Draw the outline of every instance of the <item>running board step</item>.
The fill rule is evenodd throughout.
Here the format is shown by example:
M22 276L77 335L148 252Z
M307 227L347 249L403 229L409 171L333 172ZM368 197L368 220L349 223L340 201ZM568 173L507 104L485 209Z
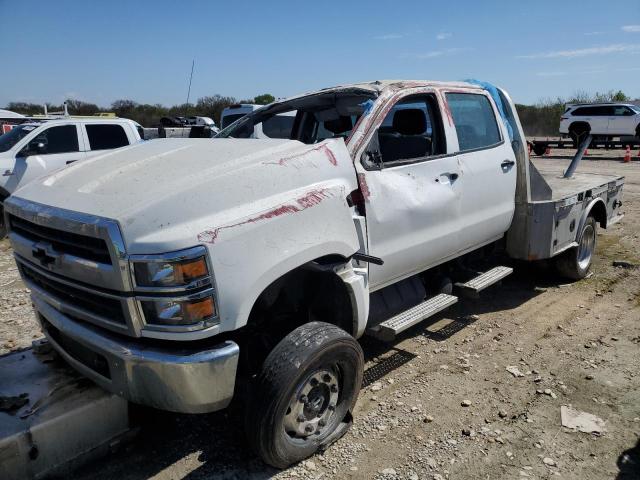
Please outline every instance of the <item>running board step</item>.
M446 294L439 294L409 309L402 312L372 328L367 330L368 334L384 341L392 341L396 335L443 310L458 302L458 297Z
M456 283L455 285L459 290L462 295L476 298L482 290L500 281L513 272L513 268L502 266L498 266L464 283Z

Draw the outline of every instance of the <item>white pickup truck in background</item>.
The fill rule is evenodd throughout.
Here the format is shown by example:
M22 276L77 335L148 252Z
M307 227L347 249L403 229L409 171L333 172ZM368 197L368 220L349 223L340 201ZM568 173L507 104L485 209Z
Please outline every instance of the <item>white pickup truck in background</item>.
M201 413L226 408L234 398L244 402L248 442L267 463L282 468L301 460L339 438L348 429L363 375L363 353L357 339L366 333L386 340L457 302L460 295L475 296L513 271L495 261L553 259L564 277L583 279L592 264L598 226L605 228L621 219L623 177L574 173L569 179L539 172L529 160L524 136L513 102L503 90L487 85L418 81L381 81L330 88L272 103L241 118L212 139L172 139L144 143L112 153L108 161L87 160L28 184L5 202L5 216L15 259L46 337L67 362L97 384L134 402L176 412ZM288 139L255 139L255 128L275 117L295 112Z
M142 127L132 120L116 118L76 118L71 117L39 122L30 122L17 125L0 137L0 239L4 238L5 232L2 212L4 202L9 195L30 181L77 161L86 159L113 149L140 142L142 138Z

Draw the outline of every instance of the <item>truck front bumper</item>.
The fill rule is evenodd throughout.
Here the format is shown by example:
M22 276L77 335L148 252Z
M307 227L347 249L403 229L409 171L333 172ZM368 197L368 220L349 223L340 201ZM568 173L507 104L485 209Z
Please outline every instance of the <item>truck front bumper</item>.
M169 411L184 413L202 413L216 411L228 406L233 396L239 352L239 346L230 340L211 347L190 347L188 343L174 346L150 346L74 320L59 312L32 291L32 299L45 335L59 354L74 368L100 386L133 402Z

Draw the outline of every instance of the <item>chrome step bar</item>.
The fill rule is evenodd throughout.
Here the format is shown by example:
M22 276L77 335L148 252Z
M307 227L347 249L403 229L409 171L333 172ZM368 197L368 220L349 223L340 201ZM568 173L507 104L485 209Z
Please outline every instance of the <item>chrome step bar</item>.
M456 283L455 286L461 295L477 298L479 293L480 292L490 286L502 280L513 272L513 268L504 266L498 266L464 283Z
M367 334L384 341L392 341L396 335L443 310L458 302L458 297L446 294L439 294L417 305L394 316L378 325L367 330Z

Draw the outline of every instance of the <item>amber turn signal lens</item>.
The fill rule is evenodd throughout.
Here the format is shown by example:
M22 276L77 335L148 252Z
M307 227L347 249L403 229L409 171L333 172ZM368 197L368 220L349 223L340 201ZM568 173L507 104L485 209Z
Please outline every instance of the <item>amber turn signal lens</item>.
M213 299L214 298L208 297L200 301L184 304L185 316L194 321L205 319L211 317L215 315L215 307Z
M176 277L182 277L183 281L186 283L192 280L206 276L208 273L206 262L203 257L187 263L178 264L174 267L176 271Z

